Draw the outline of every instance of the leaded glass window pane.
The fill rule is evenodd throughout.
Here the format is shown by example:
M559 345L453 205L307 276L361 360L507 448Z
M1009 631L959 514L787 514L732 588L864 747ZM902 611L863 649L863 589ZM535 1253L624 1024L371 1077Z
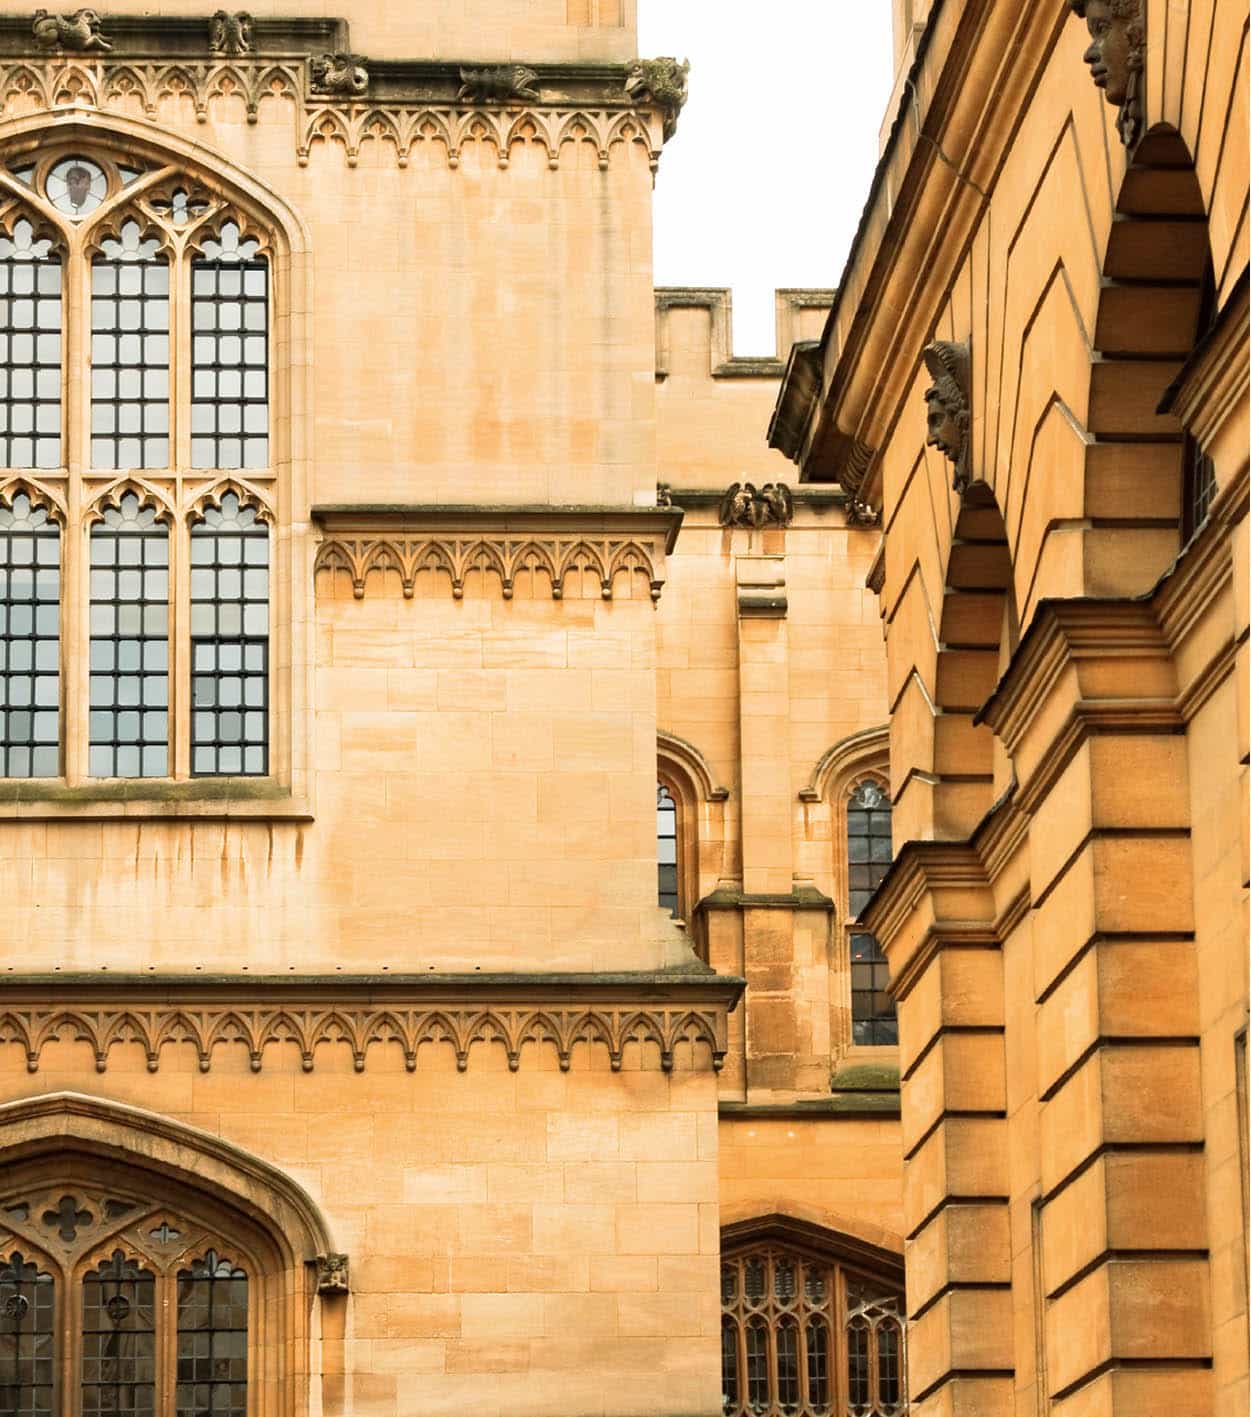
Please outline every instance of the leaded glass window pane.
M799 1347L798 1327L792 1322L783 1322L777 1328L775 1337L776 1349L778 1403L784 1414L798 1411L800 1403Z
M268 466L268 264L254 239L241 239L237 224L226 222L217 239L204 242L203 254L192 262L192 369L191 458L194 468L263 468Z
M858 917L889 869L892 860L891 811L889 799L876 783L870 780L857 785L847 807L848 908L850 918ZM887 991L889 973L886 961L875 938L866 932L854 932L849 936L853 1041L858 1044L879 1046L898 1043L898 1034L894 1003Z
M160 777L168 774L168 532L151 507L142 506L134 493L125 493L118 508L105 508L102 521L91 529L89 774L94 777Z
M192 770L195 775L239 774L262 775L267 772L268 722L269 543L267 527L258 520L255 507L242 505L234 492L225 493L219 506L205 508L204 519L191 530Z
M155 1277L117 1251L82 1280L82 1417L145 1417L155 1411Z
M44 507L33 504L25 492L16 492L8 506L0 502L0 777L53 777L60 772L59 733L59 695L60 545L59 530Z
M808 1322L806 1330L807 1368L809 1402L814 1411L820 1412L829 1408L830 1402L829 1367L829 1337L827 1325L817 1318Z
M677 848L677 826L676 803L666 787L658 782L657 789L657 849L658 871L658 903L674 917L679 915Z
M748 1407L752 1412L762 1413L768 1410L770 1399L768 1348L768 1332L762 1321L748 1324L746 1338L747 1391Z
M11 235L0 235L0 465L11 468L58 468L61 464L62 330L62 260L48 239L35 239L34 228L28 220L15 221Z
M737 1328L729 1318L723 1320L721 1331L721 1363L723 1412L730 1413L738 1406L740 1389L738 1365Z
M211 1249L188 1268L179 1272L177 1283L177 1336L176 1417L247 1417L247 1391L248 1278L243 1270Z
M155 238L144 239L137 221L124 222L120 240L107 239L92 264L91 409L91 466L106 469L164 468L170 466L170 335L169 265Z
M5 1260L0 1257L0 1411L7 1417L51 1417L53 1409L54 1341L54 1286L52 1277L16 1251Z

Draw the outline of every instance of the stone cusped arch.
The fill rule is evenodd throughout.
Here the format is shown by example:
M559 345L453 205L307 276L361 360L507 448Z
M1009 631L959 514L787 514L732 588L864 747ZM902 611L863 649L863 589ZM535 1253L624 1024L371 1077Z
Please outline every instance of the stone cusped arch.
M670 732L659 730L657 736L657 779L674 801L676 813L679 914L696 936L697 953L707 958L707 941L703 936L706 923L695 907L716 881L732 873L729 857L731 844L727 838L727 806L730 790L720 785L707 759L696 746Z

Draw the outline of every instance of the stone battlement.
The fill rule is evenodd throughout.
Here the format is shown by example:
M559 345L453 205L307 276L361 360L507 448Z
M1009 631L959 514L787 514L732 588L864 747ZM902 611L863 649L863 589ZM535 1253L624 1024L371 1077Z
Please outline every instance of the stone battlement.
M836 291L824 288L782 288L775 291L775 350L772 355L742 356L733 355L732 294L728 288L658 287L655 291L656 325L656 378L663 381L680 366L683 373L694 374L698 368L712 378L781 378L791 346L798 340L819 338Z

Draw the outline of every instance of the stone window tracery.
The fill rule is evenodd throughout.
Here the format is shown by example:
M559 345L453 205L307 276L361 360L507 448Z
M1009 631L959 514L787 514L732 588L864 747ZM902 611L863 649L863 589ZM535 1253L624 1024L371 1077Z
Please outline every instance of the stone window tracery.
M102 141L99 148L55 143L0 166L0 558L0 643L7 657L0 667L0 776L65 779L71 787L89 779L270 774L269 526L276 487L270 424L271 256L269 234L219 190L174 164L113 155ZM232 498L235 533L211 528ZM32 578L21 558L33 549L39 561ZM234 563L226 555L237 541L244 550Z
M15 1417L155 1417L158 1413L246 1417L249 1412L249 1366L257 1319L251 1306L256 1260L201 1218L108 1190L74 1185L13 1198L0 1211L0 1327L0 1410Z
M764 1243L723 1255L721 1282L722 1318L722 1406L726 1417L900 1417L907 1412L902 1294L885 1282L817 1252L778 1243Z
M887 991L889 976L887 961L874 935L855 927L853 923L870 900L892 863L891 805L883 785L871 777L855 783L846 805L847 909L853 1044L864 1045L894 1045L899 1041L894 1002Z

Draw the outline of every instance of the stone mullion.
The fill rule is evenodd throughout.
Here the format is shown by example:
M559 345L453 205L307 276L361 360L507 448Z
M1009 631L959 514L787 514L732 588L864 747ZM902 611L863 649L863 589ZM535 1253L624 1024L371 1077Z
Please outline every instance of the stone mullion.
M909 1336L907 1357L912 1413L925 1415L958 1409L990 1413L1009 1411L1013 1384L1011 1264L1008 1218L1008 1145L1004 1106L1006 1081L1003 1030L1003 977L1001 952L988 929L938 921L929 930L928 957L914 973L904 971L897 997L903 1067L902 1111Z

